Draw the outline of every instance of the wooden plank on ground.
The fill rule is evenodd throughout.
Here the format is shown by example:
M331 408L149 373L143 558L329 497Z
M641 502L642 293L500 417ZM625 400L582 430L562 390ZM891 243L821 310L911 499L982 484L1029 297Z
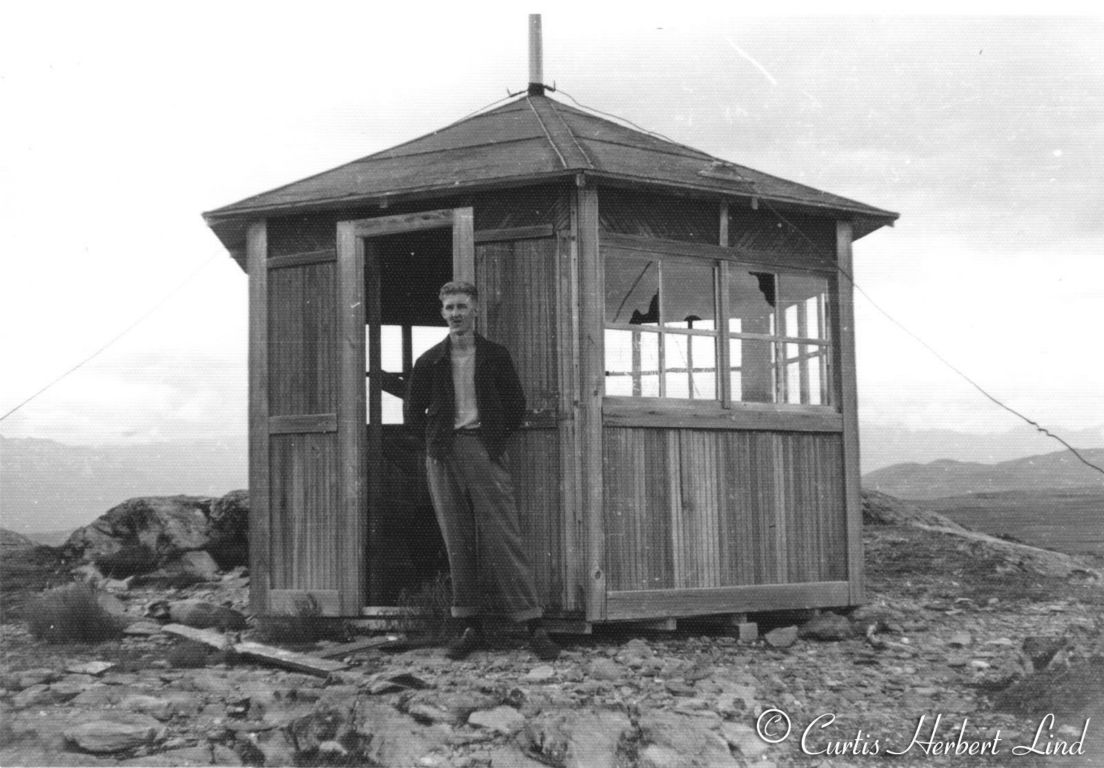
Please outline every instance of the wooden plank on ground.
M348 665L335 661L249 641L233 642L229 636L210 630L202 630L178 624L169 624L162 627L163 632L207 645L222 650L231 650L246 658L305 673L325 677L332 673L346 669Z
M323 649L312 654L315 657L323 659L335 658L367 650L382 648L405 641L405 635L399 634L389 634L377 637L368 638Z

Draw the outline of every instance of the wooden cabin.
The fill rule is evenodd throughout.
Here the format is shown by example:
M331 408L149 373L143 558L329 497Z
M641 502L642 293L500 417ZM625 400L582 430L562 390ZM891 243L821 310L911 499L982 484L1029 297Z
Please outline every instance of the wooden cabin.
M852 241L896 220L897 214L755 171L563 104L538 85L509 102L393 148L205 214L207 222L250 278L250 457L252 609L281 612L309 594L329 616L377 615L447 567L424 485L421 457L401 426L401 387L418 355L445 336L436 289L450 278L473 280L481 290L481 333L509 347L526 390L530 414L508 453L539 592L552 626L583 631L596 623L855 605L864 597L851 273Z

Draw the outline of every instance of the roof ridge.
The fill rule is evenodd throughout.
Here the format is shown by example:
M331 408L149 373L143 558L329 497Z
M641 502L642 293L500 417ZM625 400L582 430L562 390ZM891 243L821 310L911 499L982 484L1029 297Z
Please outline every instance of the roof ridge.
M527 98L526 102L541 128L550 146L556 155L565 170L569 167L566 159L549 132L548 128L533 104L531 99Z
M548 99L551 110L567 132L573 143L585 161L588 168L595 169L596 167L592 159L587 153L573 130L560 113L557 108L557 104L556 100Z
M605 123L620 129L640 134L653 140L683 149L697 156L704 156L713 159L720 159L692 146L673 140L661 134L641 127L634 124L626 125L609 118L600 113L582 105L575 107L565 103L548 99L558 106L583 117ZM625 118L617 118L628 122Z

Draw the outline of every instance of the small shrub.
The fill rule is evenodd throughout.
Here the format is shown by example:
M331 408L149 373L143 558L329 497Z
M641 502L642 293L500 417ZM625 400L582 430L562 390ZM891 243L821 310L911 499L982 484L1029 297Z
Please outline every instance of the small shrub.
M398 605L410 612L399 619L399 629L428 643L439 643L449 640L455 630L455 623L451 616L451 585L447 573L439 573L434 580L422 583L417 590L412 591L405 589L399 593Z
M172 667L179 668L199 668L206 665L208 656L208 650L206 646L197 642L187 641L173 647L167 654L167 660Z
M101 605L94 590L86 584L76 583L44 592L26 611L29 632L37 639L53 642L79 641L92 642L118 637L122 631L122 623Z
M97 568L108 578L123 579L136 574L148 573L157 567L159 559L156 553L148 546L144 544L126 545L116 552L98 557L93 560Z
M254 636L262 642L302 645L313 644L324 639L343 637L343 629L341 622L323 617L321 607L312 595L295 600L294 609L289 612L265 615L257 617Z

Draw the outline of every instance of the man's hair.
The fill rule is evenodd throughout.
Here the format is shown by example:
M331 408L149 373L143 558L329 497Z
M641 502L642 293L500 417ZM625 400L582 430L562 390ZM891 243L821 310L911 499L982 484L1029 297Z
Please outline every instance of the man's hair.
M475 285L470 282L464 281L451 281L446 283L440 288L439 295L439 299L442 300L448 295L453 294L466 294L474 301L478 301L478 290Z

